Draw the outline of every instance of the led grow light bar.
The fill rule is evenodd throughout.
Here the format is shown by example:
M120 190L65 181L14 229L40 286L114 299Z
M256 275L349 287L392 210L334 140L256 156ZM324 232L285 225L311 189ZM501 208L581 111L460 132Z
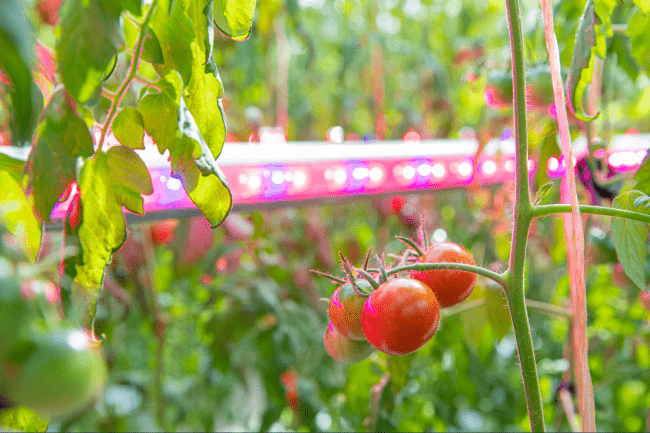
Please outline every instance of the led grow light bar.
M463 187L475 180L482 185L496 184L514 179L514 141L495 139L487 144L478 158L474 156L479 146L474 140L449 140L393 141L366 143L353 142L338 144L319 142L295 142L276 144L226 143L217 161L226 177L233 196L233 211L326 202L351 197ZM145 218L163 218L199 214L183 188L180 178L172 174L167 155L160 155L154 145L150 144L138 152L150 171L154 193L144 197ZM595 156L604 159L617 172L627 172L638 168L650 147L650 134L621 135L614 139L610 150ZM561 177L566 167L562 158L550 157L544 164L550 178ZM586 141L580 138L574 141L574 158L579 159L586 155ZM68 206L68 201L57 204L52 214L53 221L62 218ZM532 176L537 169L536 161L530 160L528 169ZM27 153L28 149L5 148ZM129 219L140 217L129 214Z

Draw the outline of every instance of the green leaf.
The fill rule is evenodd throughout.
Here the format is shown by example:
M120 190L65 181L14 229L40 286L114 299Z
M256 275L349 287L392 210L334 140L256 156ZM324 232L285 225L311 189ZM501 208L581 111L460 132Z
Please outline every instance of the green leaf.
M225 117L221 100L223 89L218 73L205 73L201 62L202 54L195 44L194 53L194 59L192 65L192 75L187 90L188 94L187 99L187 105L201 133L214 157L217 158L220 154L224 144L226 132Z
M165 62L163 52L158 38L153 30L149 26L145 33L143 45L143 50L141 55L141 59L147 61L151 63L162 64Z
M32 204L25 195L22 184L24 162L4 154L0 152L0 184L2 188L0 192L0 222L19 240L21 247L29 259L34 262L40 249L42 233L42 225L33 212Z
M16 407L0 411L0 427L5 428L11 431L40 432L44 432L47 430L49 419L43 419L33 411L26 407Z
M33 145L26 166L26 172L28 176L27 194L33 198L35 212L42 221L50 223L50 213L65 190L76 178L76 161L78 157L90 157L93 153L93 141L85 122L73 112L67 104L64 89L60 87L55 90L49 103L44 111L42 120L36 128Z
M553 182L549 182L540 187L536 194L535 204L540 204L544 198L548 195L552 188L553 188L554 184Z
M634 190L640 191L647 195L650 195L650 158L647 154L642 163L637 170L634 176L634 180L638 182L637 183Z
M624 218L612 218L611 227L615 246L618 258L626 273L635 284L644 291L646 287L644 270L644 266L646 255L646 228L644 223ZM639 191L630 191L615 198L613 202L613 207L628 210L632 210L643 213L643 209L637 208L633 205L637 199L646 195Z
M80 176L79 188L81 194L82 218L78 234L82 248L82 263L77 268L76 281L88 290L98 289L101 284L105 265L109 262L111 256L122 244L126 238L126 228L122 207L139 214L143 214L143 199L141 194L151 194L153 190L150 175L144 163L133 150L125 146L111 147L107 152L99 151L85 163Z
M598 17L605 26L607 35L608 37L612 37L613 33L611 23L611 16L617 3L617 0L594 0L594 4L595 12Z
M650 0L634 0L634 4L639 8L644 15L646 15L650 14Z
M619 34L615 34L611 39L609 50L609 52L617 54L617 64L632 80L636 80L638 78L640 67L638 63L632 54L632 47L628 36Z
M30 139L32 130L38 116L37 107L37 101L33 100L34 95L32 88L32 66L34 54L34 44L35 40L33 30L26 20L24 2L17 0L2 0L0 4L0 59L0 69L5 73L12 84L10 92L13 109L15 114L12 118L16 131L15 140L21 143Z
M144 122L141 114L134 107L124 107L117 115L113 121L112 130L117 140L123 145L136 149L144 149Z
M163 80L159 80L157 84L161 91L160 93L153 93L145 95L140 101L138 105L138 110L141 114L144 122L145 129L157 145L158 149L161 154L165 152L177 137L178 125L177 127L178 103L175 95L176 91L172 85Z
M569 74L566 82L569 106L579 120L590 121L598 116L588 116L583 108L583 95L587 85L591 82L595 58L596 54L603 59L606 55L606 48L604 35L596 31L596 24L594 0L588 0L580 20L580 23L576 35Z
M184 86L189 82L192 68L192 58L191 43L195 37L191 20L183 8L183 2L179 1L175 1L170 14L168 14L170 6L170 0L163 0L158 5L152 16L150 24L151 28L158 38L162 51L164 63L161 67L157 65L157 69L160 75L165 75L169 70L173 69L180 73Z
M632 54L638 63L644 67L646 74L650 75L650 43L648 43L648 33L647 29L650 28L650 15L645 16L641 11L637 11L630 21L628 25L626 33L630 38L632 49Z
M83 103L89 100L101 84L102 78L113 57L124 44L119 17L114 15L105 9L99 0L70 0L63 3L61 10L60 34L56 42L56 51L57 63L60 67L61 77L66 88L78 102Z
M213 228L221 224L232 208L232 196L227 184L225 177L217 165L210 148L202 137L191 113L185 105L184 100L181 96L179 108L179 127L182 135L200 144L200 153L193 155L193 162L188 159L188 150L192 148L191 144L187 143L180 162L179 170L183 176L183 184L188 195L201 211Z
M110 11L113 15L118 16L125 10L137 17L141 16L142 0L102 0L102 5L106 10Z
M214 19L217 26L226 36L239 41L247 39L250 35L251 29L251 24L255 11L256 0L216 0L214 7Z

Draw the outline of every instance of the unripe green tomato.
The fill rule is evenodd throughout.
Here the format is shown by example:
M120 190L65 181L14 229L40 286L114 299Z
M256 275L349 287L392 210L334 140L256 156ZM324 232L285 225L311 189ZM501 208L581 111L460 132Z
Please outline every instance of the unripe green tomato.
M365 299L357 295L349 282L337 288L331 297L329 305L329 312L330 320L338 332L347 338L355 340L366 340L361 324L361 314ZM365 279L356 281L358 286L370 292L372 291L372 287Z
M325 330L324 339L324 343L327 353L336 361L344 363L354 363L359 362L365 359L372 353L374 349L372 345L366 341L354 340L349 339L340 334L331 322Z
M35 317L34 311L21 296L20 291L20 283L16 280L12 278L0 278L0 359L18 337L22 329L28 326Z
M2 363L2 372L5 379L6 396L17 405L26 406L41 414L57 416L71 414L77 412L97 397L103 392L107 373L107 368L100 349L90 347L87 335L83 331L76 329L60 329L47 332L35 332L28 338L13 345Z

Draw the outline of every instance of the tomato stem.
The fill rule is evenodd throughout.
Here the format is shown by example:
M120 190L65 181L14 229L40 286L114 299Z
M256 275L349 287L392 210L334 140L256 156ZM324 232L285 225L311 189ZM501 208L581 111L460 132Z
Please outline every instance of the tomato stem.
M345 280L326 273L316 270L309 270L310 273L320 276L324 277L335 283L343 285L347 282Z
M369 262L372 254L373 249L374 248L370 247L367 252L365 258L363 266L363 269L366 270L368 269Z
M381 274L380 279L380 283L385 283L388 279L384 263L383 262L375 251L374 254L375 260L377 261L380 271Z
M422 243L425 251L428 250L429 246L429 241L424 222L424 215L422 215L421 220L421 225L420 227L422 239Z
M356 269L355 267L355 271L357 271L363 278L367 280L369 284L373 287L375 291L381 284L377 282L371 274L365 270L361 269ZM370 294L367 294L363 296L367 296Z
M405 237L399 236L395 236L395 238L407 244L417 252L419 256L424 256L425 252L417 245L417 243L410 239Z
M354 291L359 297L365 297L369 296L357 285L355 278L352 274L351 266L348 261L345 257L342 252L339 252L339 256L343 267L348 279L348 282L351 284ZM368 281L374 288L378 287L378 283L368 274L370 276L370 280ZM361 274L367 279L363 273L367 273L366 271L358 270L356 271L360 272L364 272Z
M386 272L388 276L401 272L408 271L419 271L442 270L447 269L464 271L474 273L485 277L491 279L499 284L499 285L504 286L505 282L503 275L478 266L460 263L417 263L398 267L396 267Z

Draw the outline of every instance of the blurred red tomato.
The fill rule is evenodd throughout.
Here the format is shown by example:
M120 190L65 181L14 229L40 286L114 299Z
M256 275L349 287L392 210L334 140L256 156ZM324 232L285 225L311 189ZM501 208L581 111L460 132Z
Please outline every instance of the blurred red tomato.
M394 214L396 214L396 215L400 213L406 201L405 197L402 195L396 195L392 197L391 196L390 202L391 208Z
M64 0L39 0L37 4L37 9L42 21L47 24L52 26L56 26L59 20L58 13L60 7Z
M176 227L178 224L178 220L174 219L169 219L156 222L151 226L151 237L153 245L162 245L167 244L174 238L174 234Z

